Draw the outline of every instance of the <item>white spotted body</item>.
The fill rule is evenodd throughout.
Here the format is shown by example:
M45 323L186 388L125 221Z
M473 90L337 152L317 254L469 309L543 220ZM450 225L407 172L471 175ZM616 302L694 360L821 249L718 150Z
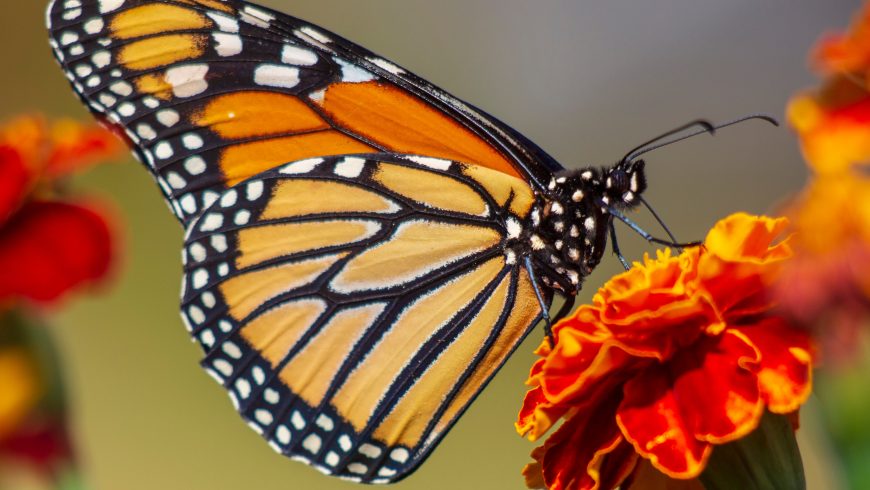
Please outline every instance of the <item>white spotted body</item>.
M643 160L619 163L608 169L590 168L568 171L552 178L545 192L541 192L531 219L522 227L527 232L517 235L515 231L516 239L505 246L510 254L522 256L531 255L536 268L536 272L544 284L570 295L576 294L582 286L582 279L590 274L600 261L606 248L608 233L613 217L608 210L613 209L619 211L636 206L640 202L638 198L646 187Z

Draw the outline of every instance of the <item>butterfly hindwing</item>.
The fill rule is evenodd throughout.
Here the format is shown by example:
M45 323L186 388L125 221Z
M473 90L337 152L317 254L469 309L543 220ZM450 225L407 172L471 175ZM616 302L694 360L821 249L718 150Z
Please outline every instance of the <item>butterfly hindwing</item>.
M290 161L332 155L380 151L431 156L470 162L521 178L539 187L559 166L540 149L503 124L389 62L329 32L286 15L238 0L56 0L49 8L48 16L54 52L77 93L94 112L125 134L160 185L177 217L186 223L196 217L226 189L261 172Z
M307 462L329 474L370 482L391 482L406 476L424 459L541 315L527 272L503 253L507 219L527 217L535 198L525 182L487 168L428 157L372 154L301 160L234 185L192 223L187 236L183 312L192 334L206 351L203 366L226 388L242 416L281 453Z

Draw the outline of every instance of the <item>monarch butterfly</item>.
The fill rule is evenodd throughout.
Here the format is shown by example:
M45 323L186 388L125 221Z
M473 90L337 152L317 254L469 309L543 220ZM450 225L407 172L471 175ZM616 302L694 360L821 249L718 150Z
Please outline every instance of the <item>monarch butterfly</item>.
M547 318L554 292L572 298L601 259L616 218L628 222L621 212L638 205L646 186L641 146L608 169L590 168L568 171L537 146L506 125L388 61L332 33L289 16L240 0L55 0L48 8L49 43L76 93L97 117L121 131L157 182L185 231L181 318L204 351L203 367L224 387L243 418L279 452L335 476L370 483L392 483L410 474L428 455L536 323Z

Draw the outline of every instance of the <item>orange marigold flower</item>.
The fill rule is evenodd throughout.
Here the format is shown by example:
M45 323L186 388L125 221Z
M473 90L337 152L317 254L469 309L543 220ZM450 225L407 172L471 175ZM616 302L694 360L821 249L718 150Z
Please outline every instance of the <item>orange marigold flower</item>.
M92 282L105 276L109 268L111 253L111 237L108 224L103 212L90 205L61 201L56 180L119 153L123 146L111 133L94 125L83 125L67 120L48 125L39 117L22 117L0 128L0 269L5 271L0 277L0 306L22 298L43 302L54 300L77 285Z
M803 149L807 162L817 174L837 173L856 165L870 165L870 3L854 19L852 28L848 33L832 35L820 41L813 59L814 64L831 78L817 91L800 94L791 101L787 110L787 117L800 136Z
M744 437L758 425L765 408L776 413L794 412L810 394L811 349L808 337L774 314L769 288L792 253L789 240L774 243L787 225L787 220L736 214L719 222L707 236L703 247L690 249L675 257L666 250L608 281L588 304L554 327L555 347L544 342L536 352L542 357L533 365L528 383L532 386L525 399L517 424L517 431L535 441L563 417L565 421L532 456L537 460L523 471L529 484L555 489L613 489L629 478L637 486L644 460L672 479L690 479L699 476L714 446Z

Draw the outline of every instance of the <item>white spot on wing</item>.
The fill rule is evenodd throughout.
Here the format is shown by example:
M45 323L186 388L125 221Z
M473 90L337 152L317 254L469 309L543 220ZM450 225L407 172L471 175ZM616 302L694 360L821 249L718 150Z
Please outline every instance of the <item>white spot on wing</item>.
M180 115L177 111L170 109L166 109L159 111L156 115L157 120L165 127L171 127L178 123L180 119Z
M132 103L124 102L119 106L117 110L120 115L126 117L132 117L135 113L135 107Z
M298 32L308 36L313 39L322 43L330 43L331 39L313 28L309 26L301 27Z
M408 156L407 159L414 162L419 164L433 169L445 171L449 169L452 163L451 161L443 159L430 157L418 156Z
M192 175L197 175L201 174L206 171L207 166L205 162L200 156L194 156L187 159L184 164L185 169Z
M66 46L78 41L79 37L75 32L70 31L66 31L61 34L59 41L62 46Z
M372 73L360 67L342 59L337 57L333 60L341 67L342 73L342 81L349 83L358 83L371 81L376 79L376 76Z
M107 93L101 93L98 97L99 101L106 107L111 107L118 101L115 97Z
M235 383L236 390L239 394L242 399L246 399L250 396L251 392L251 387L250 382L243 378L238 378Z
M246 5L240 13L242 18L245 22L265 28L269 28L271 20L274 20L274 16L253 6Z
M109 65L111 62L111 55L107 50L102 50L95 53L94 54L91 59L94 64L97 68L102 68Z
M300 82L298 68L273 64L261 64L254 70L254 81L257 85L286 88L293 88Z
M73 20L77 18L81 15L82 11L80 8L76 8L67 11L62 15L63 19L68 20Z
M279 393L275 390L271 388L267 388L264 392L263 396L266 401L271 404L276 404L280 401L280 397Z
M306 450L315 455L320 450L322 443L321 438L316 434L311 434L303 441L302 445Z
M287 64L303 66L308 66L316 64L318 60L317 56L313 51L291 45L284 45L281 57L282 62Z
M86 21L83 26L84 31L89 34L97 34L102 31L104 26L104 20L100 17L93 17Z
M180 198L180 203L181 208L188 214L193 214L197 211L197 207L195 199L191 194L187 194Z
M249 222L251 215L250 211L244 209L237 212L235 216L233 222L237 225L241 226L246 224Z
M316 420L315 424L324 430L328 432L333 430L334 426L334 422L331 418L321 413Z
M221 206L225 208L231 207L235 205L237 201L238 195L237 191L234 189L230 189L221 197L220 202Z
M200 136L194 133L187 133L182 138L182 142L185 147L189 150L195 150L199 149L203 146L204 142Z
M225 376L229 376L233 373L233 368L231 364L225 360L221 359L217 359L212 363L216 370Z
M215 12L208 12L207 14L217 25L220 30L225 32L232 33L239 33L239 25L237 20L227 15L221 13Z
M291 439L291 433L289 429L284 425L279 425L276 431L276 437L279 443L286 445L290 443Z
M279 170L280 173L285 174L302 174L310 172L318 165L324 161L323 158L311 158L313 159L300 160L286 165Z
M161 159L166 159L171 158L174 154L173 148L169 143L164 141L159 143L155 146L154 151L155 156Z
M506 220L506 225L508 234L508 238L519 238L522 232L522 226L515 218L511 217Z
M228 341L222 345L222 349L226 354L234 359L241 359L243 354L241 350L238 345L232 342Z
M376 458L380 456L382 452L380 448L371 444L365 443L359 447L359 453L364 455L370 458Z
M356 178L361 174L366 160L358 157L347 157L335 165L335 174L341 176L349 178Z
M173 92L177 97L184 98L191 97L202 93L208 88L208 84L204 79L209 69L208 64L190 64L171 68L167 70L164 78L167 83L173 87Z
M350 450L352 446L352 443L349 437L345 434L346 435L341 435L338 440L339 445L342 450L346 452Z
M200 224L200 230L206 232L215 230L219 228L223 225L223 215L216 213L208 213Z
M205 260L207 256L207 251L206 253L205 247L198 243L193 243L188 250L191 257L197 262L201 262Z
M374 64L392 74L396 75L400 75L406 72L391 62L390 62L381 58L376 58L372 57L367 60Z
M143 123L138 125L136 131L139 136L147 140L152 140L158 136L151 126L145 123Z
M302 430L305 426L305 420L298 411L294 411L291 416L291 425L298 430Z
M129 96L133 93L133 87L128 82L120 81L112 84L108 89L117 94L124 97Z
M273 420L273 416L268 410L264 409L257 409L255 412L255 418L261 425L267 426L271 424Z
M237 55L242 52L243 48L242 40L240 36L236 34L229 34L221 32L214 32L213 37L216 43L215 50L219 56L226 57Z
M117 9L123 5L125 0L99 0L99 9L100 13L105 13L113 11Z
M407 449L403 448L397 448L392 450L390 454L390 458L395 461L401 463L405 463L408 459L410 455Z
M192 284L194 288L199 289L203 287L208 283L209 277L208 271L204 269L197 269L192 275Z
M246 190L246 198L250 201L255 201L261 197L264 189L264 185L262 180L256 180L248 183Z

